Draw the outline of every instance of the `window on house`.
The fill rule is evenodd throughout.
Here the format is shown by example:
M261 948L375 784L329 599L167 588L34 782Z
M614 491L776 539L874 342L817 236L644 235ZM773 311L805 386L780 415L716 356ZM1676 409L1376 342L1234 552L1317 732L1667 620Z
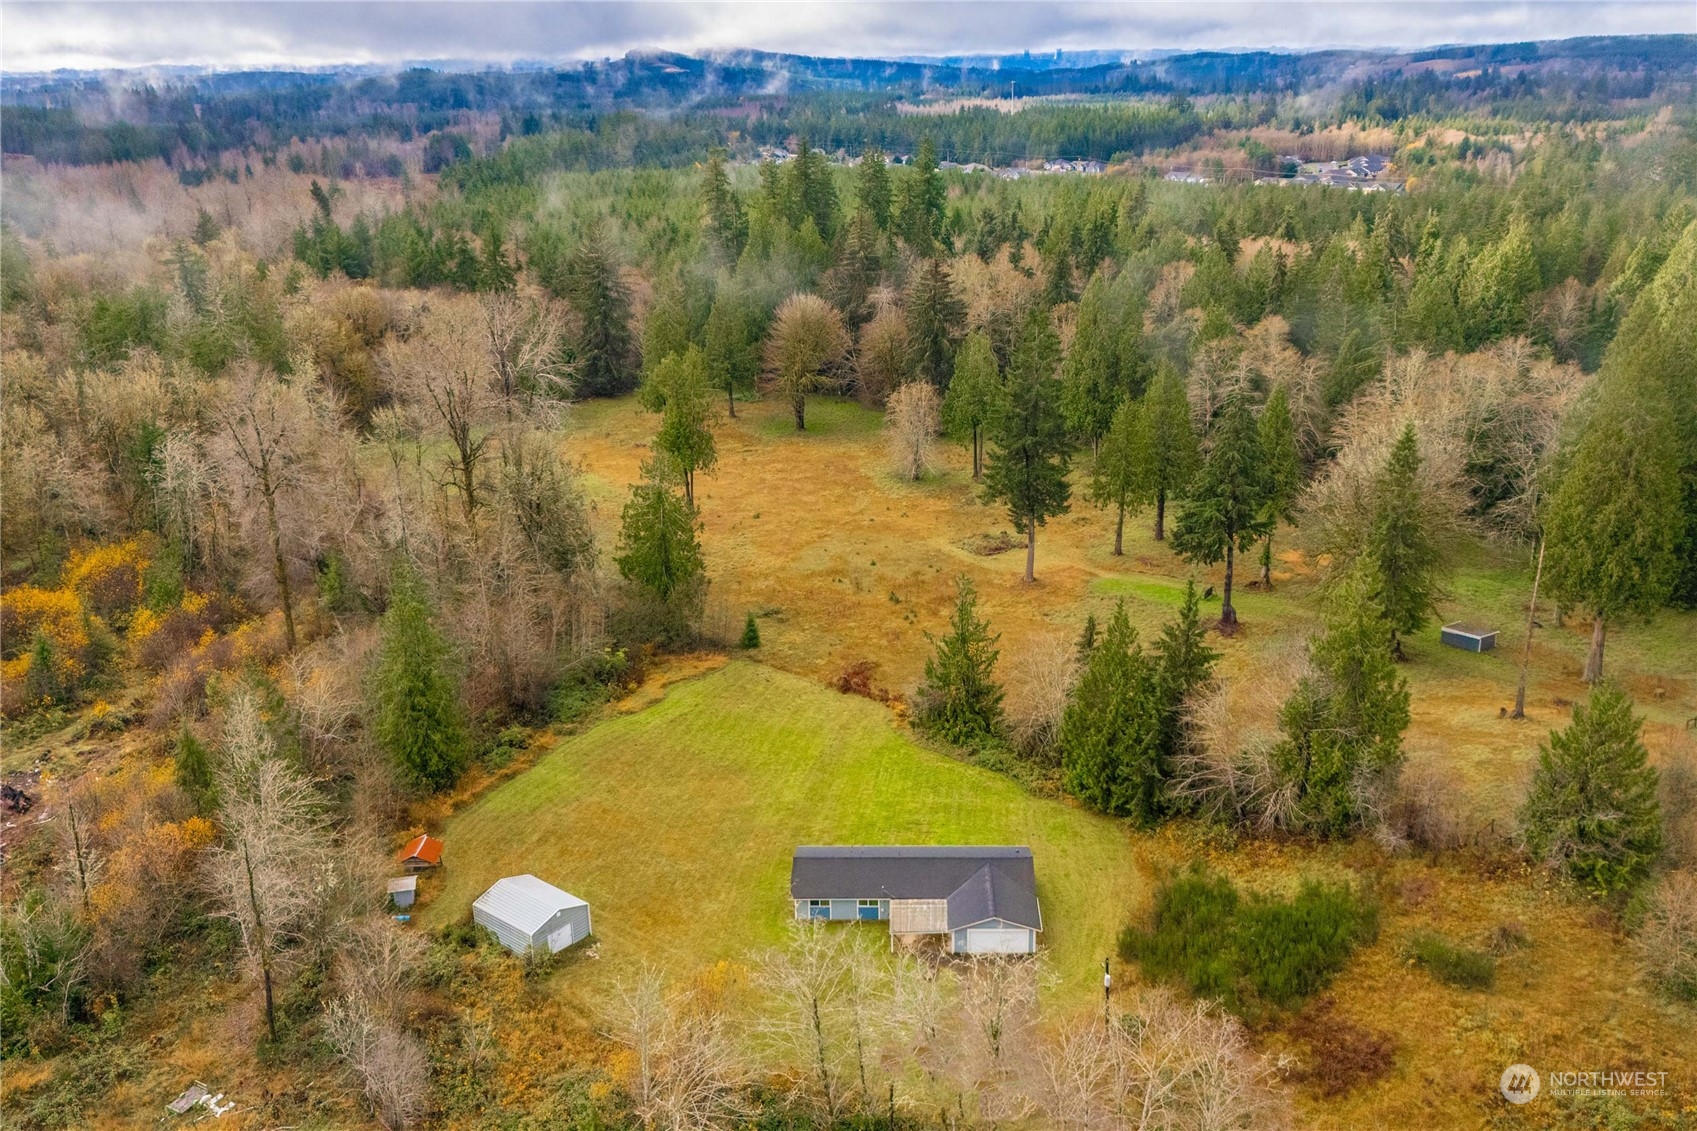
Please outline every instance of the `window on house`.
M813 919L830 919L830 901L826 899L810 899L808 903L808 918Z
M857 917L861 920L875 921L882 918L882 901L875 899L860 899L857 904Z

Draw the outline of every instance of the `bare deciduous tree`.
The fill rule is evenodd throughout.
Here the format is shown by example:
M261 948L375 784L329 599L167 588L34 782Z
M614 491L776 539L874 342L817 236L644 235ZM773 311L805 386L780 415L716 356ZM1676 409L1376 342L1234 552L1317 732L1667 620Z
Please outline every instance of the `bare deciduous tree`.
M1240 1131L1288 1126L1288 1102L1275 1085L1286 1065L1282 1060L1253 1052L1240 1022L1203 1001L1184 1006L1163 990L1143 991L1131 1011L1105 1021L1099 1014L1080 1018L1062 1029L1038 1056L1036 1104L1056 1127L1112 1131Z
M313 453L315 427L312 412L303 394L250 364L241 365L221 407L219 423L226 459L239 493L257 506L269 548L273 576L283 613L286 645L293 652L297 641L288 558L286 552L285 516L306 485Z
M568 393L567 375L559 360L559 322L545 304L515 291L485 293L479 296L485 345L506 418L510 422L534 401L562 401Z
M422 1111L428 1094L428 1063L422 1043L396 1025L383 1019L366 1000L352 994L333 1003L326 1012L326 1036L361 1080L363 1093L380 1123L390 1131L397 1131L412 1126Z
M931 470L934 462L933 442L940 426L941 401L934 386L924 381L914 381L900 386L889 398L886 412L885 425L892 470L901 477L917 482Z
M484 484L483 462L492 433L488 430L503 408L492 374L481 314L470 301L442 303L410 338L390 344L387 357L397 389L438 425L450 446L444 461L445 480L442 485L458 492L466 524L473 525Z
M1069 698L1080 674L1077 646L1063 635L1053 633L1035 638L1009 662L1005 711L1015 743L1029 757L1046 757L1052 751Z
M806 1066L796 1081L797 1090L818 1101L828 1118L834 1121L842 1112L847 1097L852 1053L849 996L855 981L849 972L850 964L859 960L852 934L812 923L796 924L789 945L766 952L756 969L756 982L769 993L776 1011L765 1032L784 1064Z
M750 1075L746 1054L723 1003L695 989L668 994L658 971L646 968L632 985L619 985L615 1036L631 1053L625 1083L643 1127L660 1131L702 1131L740 1125L750 1111L745 1092Z
M225 839L210 852L209 882L220 913L237 925L248 962L262 979L268 1032L276 1040L273 976L277 965L289 947L300 940L316 900L315 881L325 861L327 833L320 800L311 783L276 755L274 743L252 694L243 690L234 697L227 712L224 742L227 765L218 778Z
M1294 817L1295 787L1279 774L1271 756L1280 737L1279 710L1309 668L1306 652L1301 645L1294 644L1265 656L1249 677L1217 681L1186 707L1188 740L1176 759L1171 787L1175 795L1219 818L1247 821L1267 830L1284 827Z
M1030 1100L1018 1080L1029 1068L1029 1058L1034 1051L1031 1040L1038 1020L1038 991L1043 972L1039 959L1023 956L981 955L970 958L962 976L960 1002L963 1025L957 1071L962 1092L976 1095L979 1115L992 1121L1021 1117L1030 1109Z

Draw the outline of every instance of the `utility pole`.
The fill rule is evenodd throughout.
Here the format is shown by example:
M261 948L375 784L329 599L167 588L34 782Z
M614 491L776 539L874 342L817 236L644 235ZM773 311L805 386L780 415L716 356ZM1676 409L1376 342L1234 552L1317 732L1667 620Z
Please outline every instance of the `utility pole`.
M1538 591L1541 579L1541 571L1544 554L1544 540L1540 536L1538 556L1528 613L1526 634L1514 708L1510 718L1523 719L1529 667Z
M1111 1027L1111 1003L1112 981L1109 957L1104 957L1103 972L1104 1006L1104 1021L1105 1029Z

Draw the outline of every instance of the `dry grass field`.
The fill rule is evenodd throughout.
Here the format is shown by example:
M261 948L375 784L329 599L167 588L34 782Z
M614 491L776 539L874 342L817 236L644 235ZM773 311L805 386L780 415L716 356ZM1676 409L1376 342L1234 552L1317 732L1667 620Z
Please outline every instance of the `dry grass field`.
M1048 634L1075 638L1088 611L1103 617L1120 597L1145 636L1171 615L1188 576L1218 588L1224 569L1195 571L1153 538L1147 516L1128 517L1124 557L1112 556L1113 516L1075 497L1071 512L1039 530L1036 585L1023 584L1020 550L984 557L965 548L968 539L1010 528L1002 508L981 503L963 447L940 445L945 471L917 485L898 480L887 470L878 414L851 402L812 398L807 434L795 434L785 406L770 401L739 406L739 419L720 423L718 467L699 481L704 546L713 583L711 603L722 620L738 629L747 610L760 616L763 663L826 682L857 661L872 660L881 686L904 692L919 682L928 648L924 633L942 631L952 607L956 574L973 578L1007 661ZM1539 742L1586 692L1579 676L1590 627L1586 621L1555 628L1552 608L1541 605L1524 721L1498 717L1513 702L1531 580L1531 564L1502 549L1475 547L1449 580L1444 618L1486 622L1501 628L1496 652L1479 656L1440 646L1435 624L1410 643L1413 723L1406 739L1413 767L1451 774L1464 783L1468 810L1486 830L1511 816ZM1686 721L1697 716L1697 615L1668 613L1649 624L1618 625L1609 637L1609 672L1624 682L1647 719L1646 742L1656 753L1682 740ZM1261 659L1299 646L1316 624L1316 570L1301 548L1301 532L1281 531L1274 543L1280 557L1270 594L1248 587L1254 568L1240 569L1236 599L1244 628L1221 647L1227 679L1251 675ZM619 510L645 454L656 421L630 400L590 403L576 410L565 450L583 469L604 547L616 541Z

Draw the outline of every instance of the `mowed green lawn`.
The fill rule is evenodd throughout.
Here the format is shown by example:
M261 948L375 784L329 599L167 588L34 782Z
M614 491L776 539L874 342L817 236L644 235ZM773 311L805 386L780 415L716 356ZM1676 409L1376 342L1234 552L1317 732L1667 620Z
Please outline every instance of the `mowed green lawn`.
M680 977L719 959L736 959L781 940L792 915L787 890L791 852L797 844L1029 844L1034 852L1045 927L1040 941L1066 998L1087 996L1141 888L1127 831L1121 824L1027 792L1006 777L924 750L892 726L883 707L753 663L738 661L710 675L673 686L656 706L607 721L563 742L524 773L498 787L447 823L444 885L420 915L423 925L439 926L467 916L473 899L502 875L530 872L590 901L601 961L572 967L597 982L629 974L647 961Z

